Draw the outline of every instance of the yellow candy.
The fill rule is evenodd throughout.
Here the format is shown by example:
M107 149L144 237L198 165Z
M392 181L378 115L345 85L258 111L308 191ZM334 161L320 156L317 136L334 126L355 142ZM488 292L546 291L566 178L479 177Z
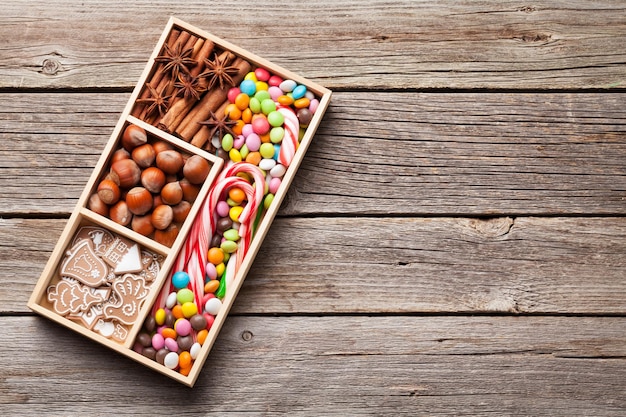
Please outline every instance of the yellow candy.
M217 275L220 276L222 276L225 270L225 265L223 262L217 265L216 266Z
M237 149L234 148L229 151L229 159L233 162L237 163L242 161L242 157L240 153Z
M267 83L262 81L257 81L256 84L256 89L257 91L261 91L263 90L267 91L269 87Z
M155 321L159 326L164 324L166 317L166 313L164 309L161 308L157 310L154 317L155 319Z
M244 78L246 80L251 80L255 82L255 84L258 80L254 71L250 71L252 72L247 73Z
M195 303L193 302L185 302L182 306L182 310L184 317L188 319L198 313L198 309Z
M239 206L233 206L235 207L231 207L229 211L229 216L234 222L239 221L239 217L241 214L243 210L243 207Z

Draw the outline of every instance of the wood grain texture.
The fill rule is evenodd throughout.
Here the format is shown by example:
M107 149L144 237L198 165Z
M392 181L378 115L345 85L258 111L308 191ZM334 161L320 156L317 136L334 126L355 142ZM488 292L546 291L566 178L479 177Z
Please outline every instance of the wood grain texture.
M238 1L213 2L125 1L96 1L81 5L67 0L41 1L19 0L3 5L0 15L0 38L4 39L1 49L0 88L129 88L134 86L169 16L178 17L332 89L350 88L401 89L494 88L521 89L626 88L626 9L620 0L584 1L541 1L530 4L516 1L384 1L310 1L296 5L288 1L256 1L253 14ZM244 26L253 30L235 30Z
M330 314L367 313L388 314L411 313L533 313L626 314L626 281L622 278L626 264L626 218L538 218L528 217L484 220L460 218L280 218L275 221L233 307L235 314ZM64 226L65 220L37 220L7 219L0 222L0 257L3 261L0 291L0 311L24 313L28 311L25 304Z
M341 317L232 317L228 319L195 388L187 389L121 356L38 317L0 317L4 337L0 340L2 375L0 379L0 407L10 415L164 415L346 415L544 415L557 416L588 415L619 416L626 411L624 379L626 375L625 318L537 317Z
M281 211L283 215L331 215L339 213L353 215L461 215L626 214L626 180L626 112L622 94L515 94L336 93L292 186ZM0 214L15 216L38 214L68 215L74 207L128 98L128 94L23 94L5 93L0 98L13 105L0 110Z

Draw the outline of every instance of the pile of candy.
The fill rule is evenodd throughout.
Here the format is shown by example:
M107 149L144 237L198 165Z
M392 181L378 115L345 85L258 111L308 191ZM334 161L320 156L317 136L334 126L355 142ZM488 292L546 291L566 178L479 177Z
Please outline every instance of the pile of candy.
M284 80L262 68L258 68L246 75L243 81L229 90L221 126L226 128L224 133L222 129L211 139L217 155L226 161L225 166L203 204L184 245L153 309L135 343L135 351L187 376L222 306L222 302L244 260L259 223L270 206L293 159L299 143L320 102L306 87L290 79Z

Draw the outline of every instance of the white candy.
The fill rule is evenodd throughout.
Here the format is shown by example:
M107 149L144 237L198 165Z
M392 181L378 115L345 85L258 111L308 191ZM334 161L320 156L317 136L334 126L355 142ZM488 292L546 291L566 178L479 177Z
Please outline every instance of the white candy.
M286 168L281 164L276 164L270 171L270 175L275 178L280 178L285 174L286 170Z
M210 314L214 315L214 316L218 314L222 306L222 302L217 298L211 298L206 302L205 307L205 311Z
M178 365L179 359L179 355L175 352L170 352L165 356L164 360L164 364L167 368L171 369L175 369Z
M171 292L166 299L166 301L165 306L170 309L172 309L177 303L177 293L175 292Z
M288 79L282 82L279 86L280 89L285 93L291 92L297 85L297 84L294 80Z
M265 171L269 171L276 166L276 162L274 159L268 158L263 158L259 163L259 168Z
M197 342L191 346L191 347L189 351L191 357L194 361L198 356L199 354L201 349L201 345Z

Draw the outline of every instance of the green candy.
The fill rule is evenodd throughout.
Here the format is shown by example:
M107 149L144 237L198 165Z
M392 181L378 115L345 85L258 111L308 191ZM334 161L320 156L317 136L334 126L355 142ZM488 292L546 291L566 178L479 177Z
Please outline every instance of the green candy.
M272 143L262 143L259 150L262 157L268 159L273 158L275 151L275 149ZM271 132L270 134L270 140L271 138Z
M278 111L274 110L267 114L267 119L270 125L274 127L278 127L282 126L284 122L284 118L283 114Z
M215 293L215 296L221 300L222 299L223 299L226 294L226 272L227 270L225 268L224 272L221 277L219 286Z
M226 253L232 253L236 251L238 247L237 243L233 241L227 240L223 242L222 242L220 246L221 249Z
M193 292L189 289L187 288L183 288L178 291L176 296L177 300L181 305L187 302L191 302L194 300L194 296Z
M258 90L254 96L257 100L262 103L263 101L267 99L271 99L271 97L268 91L266 90Z
M280 143L282 142L284 135L284 128L279 126L277 127L273 127L270 131L270 141L275 144ZM274 112L277 113L279 112Z
M258 98L254 97L251 97L249 103L249 107L252 112L253 113L257 114L261 112L261 103Z
M249 150L246 144L243 144L239 150L240 154L243 160L244 159L245 159L249 153Z
M229 241L233 241L234 242L240 239L240 237L237 229L228 229L223 233L223 237Z
M276 111L276 105L274 101L270 98L268 98L261 101L261 106L262 112L266 115L268 115Z
M234 139L232 135L230 134L225 134L222 139L222 148L227 152L229 152L233 147Z
M266 195L263 202L263 205L266 210L269 209L269 208L273 201L274 197L274 195L270 193Z

